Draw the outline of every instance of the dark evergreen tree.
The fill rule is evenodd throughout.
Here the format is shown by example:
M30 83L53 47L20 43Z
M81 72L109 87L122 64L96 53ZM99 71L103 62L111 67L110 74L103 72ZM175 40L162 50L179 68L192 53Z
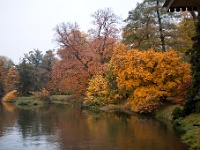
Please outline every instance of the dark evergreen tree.
M27 63L25 59L23 59L23 61L18 65L16 67L18 71L19 76L19 80L16 85L18 92L22 95L29 95L32 90L34 89L34 76L32 70L33 70L33 66L31 64Z
M46 51L46 54L44 55L43 56L42 51L36 50L32 51L28 52L30 53L24 55L23 61L17 66L16 66L19 73L19 81L17 84L17 88L21 95L26 95L30 93L30 91L39 91L44 88L46 88L47 83L51 80L52 63L55 61L55 57L53 52L52 50Z
M48 50L43 57L42 62L40 66L39 72L40 74L41 81L40 85L41 84L43 88L46 88L47 85L51 80L52 67L53 63L55 63L56 60L55 55L53 50Z
M191 39L195 42L194 43L192 47L192 48L187 51L187 54L190 55L190 59L192 74L192 82L186 93L186 96L187 100L184 109L184 115L187 115L195 111L195 102L200 99L200 12L199 10L198 20L196 26L196 35Z

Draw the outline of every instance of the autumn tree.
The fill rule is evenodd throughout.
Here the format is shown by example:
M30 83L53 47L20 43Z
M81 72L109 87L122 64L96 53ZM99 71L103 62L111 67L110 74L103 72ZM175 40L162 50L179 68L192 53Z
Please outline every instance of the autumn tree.
M14 64L12 60L4 56L0 56L0 95L2 96L4 94L5 88L5 80L6 74L7 74L9 70L13 65Z
M9 92L16 89L16 85L18 81L19 77L18 79L18 73L16 67L12 66L9 70L5 78L5 93Z
M55 28L56 34L55 41L59 44L60 48L57 53L60 58L56 63L53 68L52 77L52 83L61 93L61 91L65 92L70 90L75 92L85 90L87 85L88 79L90 79L93 75L98 74L103 74L107 67L109 61L111 57L113 49L113 46L116 41L117 35L117 29L115 26L117 23L117 18L115 14L109 9L99 10L92 14L94 28L89 30L89 33L87 34L80 32L79 27L77 23L71 24L73 23L66 23L68 24L63 23L59 25Z
M101 75L95 75L97 76L93 76L93 77L89 82L88 89L87 87L86 97L84 103L91 102L91 103L95 103L99 105L103 105L107 103L108 103L108 86L107 86L108 84L106 79Z
M118 84L119 89L125 93L128 97L128 103L130 104L133 111L145 112L153 110L160 106L161 103L166 100L167 97L173 97L177 95L177 90L180 84L186 82L190 75L190 65L186 63L181 62L179 56L172 50L164 53L160 52L156 52L151 49L147 51L139 51L135 49L128 50L126 46L119 44L115 49L113 56L112 61L111 61L114 67L113 73L117 75L116 80Z
M152 48L156 50L166 51L166 47L169 46L173 45L173 40L171 39L176 39L178 35L177 28L176 23L177 25L177 20L181 17L175 13L166 13L166 12L165 8L161 8L164 2L164 0L145 0L141 3L138 3L136 8L130 11L128 17L125 21L126 22L126 26L124 27L122 37L123 35L123 40L122 40L124 44L129 46L132 48L136 48L142 50L147 50L150 48Z
M120 18L115 14L114 14L110 8L104 8L106 9L102 9L98 10L91 15L93 19L92 23L94 26L95 27L89 30L90 35L92 35L92 40L90 44L92 51L96 54L97 54L96 58L98 58L99 63L103 65L103 64L108 63L111 57L113 51L113 47L115 43L118 39L119 29L117 26L120 22Z
M122 97L120 90L118 88L116 80L116 76L113 73L113 68L110 64L109 67L105 73L106 74L105 76L101 75L96 75L92 77L93 78L89 80L88 86L86 92L86 96L84 102L85 105L103 105L112 103L112 104L120 102Z
M8 73L8 71L14 64L14 62L9 58L5 56L0 56L0 60L2 61L4 65L3 66L3 71L6 73Z
M52 74L52 83L59 93L65 93L75 91L85 86L85 82L87 82L88 78L90 75L88 71L89 65L89 64L92 60L92 53L88 50L87 39L87 35L79 31L79 26L75 23L76 24L66 23L68 24L62 23L63 24L59 25L55 28L56 34L56 42L59 44L60 48L57 53L60 58L54 65L53 67Z
M0 62L0 95L2 96L4 92L4 82L5 74L3 70L4 63L1 59Z
M195 25L194 20L190 14L191 13L185 12L184 12L182 16L183 16L181 20L181 22L179 22L177 26L178 28L179 37L174 40L174 42L172 43L174 43L171 47L175 50L183 54L187 51L187 50L192 48L193 42L191 38L192 37L195 35Z

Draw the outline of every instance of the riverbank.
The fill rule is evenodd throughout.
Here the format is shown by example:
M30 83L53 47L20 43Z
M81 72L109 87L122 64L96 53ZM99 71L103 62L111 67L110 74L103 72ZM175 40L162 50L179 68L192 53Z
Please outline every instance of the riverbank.
M183 118L183 117L173 120L173 118L172 114L173 110L177 107L183 107L179 105L168 105L163 108L155 112L155 114L156 118L160 119L164 121L171 122L175 127L179 127L184 131L182 135L181 136L182 141L188 145L190 150L200 150L200 126L197 125L200 125L200 114L198 113L194 113L187 116Z

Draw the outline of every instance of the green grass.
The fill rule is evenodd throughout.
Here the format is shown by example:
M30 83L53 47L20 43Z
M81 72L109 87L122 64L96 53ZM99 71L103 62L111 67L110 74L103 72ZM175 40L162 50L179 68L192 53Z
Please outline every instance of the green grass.
M78 104L82 103L81 97L80 99L75 98L71 95L52 95L51 97L51 101L52 103L61 104Z
M19 107L28 108L35 107L33 108L37 107L41 107L44 106L44 102L38 99L34 99L36 98L31 96L29 97L18 97L15 104Z
M50 100L46 101L48 100L42 99L42 97L37 95L36 96L22 97L18 97L16 100L16 106L23 108L33 108L42 107L50 103L51 101L51 103L60 104L79 104L83 101L82 100L78 99L75 99L73 96L69 95L54 95L50 96Z

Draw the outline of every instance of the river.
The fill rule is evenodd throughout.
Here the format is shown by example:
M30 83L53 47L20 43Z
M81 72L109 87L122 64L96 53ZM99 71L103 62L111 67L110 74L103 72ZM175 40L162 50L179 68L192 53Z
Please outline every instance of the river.
M187 149L186 145L182 143L175 129L170 125L162 123L151 116L143 115L130 115L123 113L93 113L86 110L82 110L80 106L76 105L52 105L46 108L34 109L29 110L16 108L15 106L6 104L0 104L0 150L185 150Z

